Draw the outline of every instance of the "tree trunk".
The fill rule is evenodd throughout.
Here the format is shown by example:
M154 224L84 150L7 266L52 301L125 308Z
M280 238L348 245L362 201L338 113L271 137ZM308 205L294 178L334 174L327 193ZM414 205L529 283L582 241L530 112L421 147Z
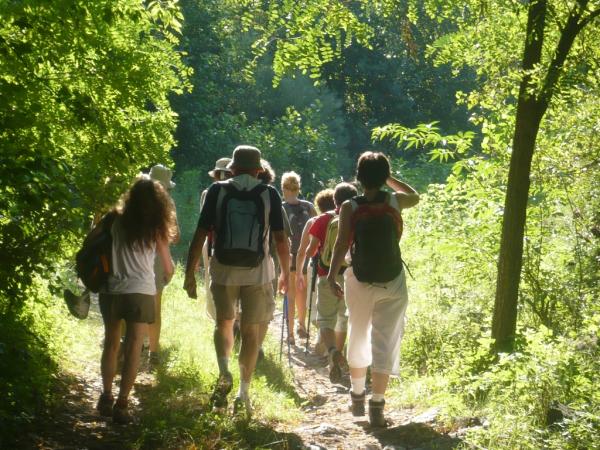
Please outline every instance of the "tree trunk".
M572 9L563 28L552 60L549 65L544 82L538 90L529 72L541 62L547 5L547 0L531 0L528 6L528 19L523 61L524 74L520 86L515 128L508 180L499 257L495 304L492 325L492 336L495 340L494 351L512 351L516 330L519 284L522 265L523 243L528 198L530 169L540 123L552 98L554 89L562 71L564 63L579 32L600 15L600 9L592 11L583 19L589 0L578 0L577 6Z
M545 16L547 7L546 0L534 0L529 3L527 29L523 57L523 66L524 74L520 86L512 151L505 202L498 268L496 294L492 326L492 336L495 340L495 351L510 351L515 338L517 311L518 291L522 264L523 240L528 198L530 169L540 122L544 109L536 98L530 72L541 60L545 25Z
M530 180L529 176L541 115L533 108L527 108L528 113L522 110L520 115L518 111L509 173L503 220L497 280L495 304L492 326L492 336L495 340L495 351L511 351L516 329L518 291L522 264L523 241Z

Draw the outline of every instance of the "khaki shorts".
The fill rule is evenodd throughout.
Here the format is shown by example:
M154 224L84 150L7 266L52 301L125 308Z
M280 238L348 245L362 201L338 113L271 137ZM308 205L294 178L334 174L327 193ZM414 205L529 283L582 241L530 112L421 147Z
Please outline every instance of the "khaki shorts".
M99 296L99 303L101 312L104 322L123 319L127 322L152 323L155 321L155 297L151 295L135 293L129 294L111 294L101 293Z
M211 282L210 288L216 309L217 320L233 320L236 316L235 306L239 298L241 305L241 320L242 324L252 324L268 322L272 320L275 307L275 303L273 297L273 287L270 282L262 285L238 286L227 286Z
M327 281L327 277L318 277L317 288L317 322L320 329L326 328L341 332L345 332L347 329L348 318L346 312L346 305L344 300L337 297L331 289ZM343 284L343 275L338 275L337 280L340 284Z

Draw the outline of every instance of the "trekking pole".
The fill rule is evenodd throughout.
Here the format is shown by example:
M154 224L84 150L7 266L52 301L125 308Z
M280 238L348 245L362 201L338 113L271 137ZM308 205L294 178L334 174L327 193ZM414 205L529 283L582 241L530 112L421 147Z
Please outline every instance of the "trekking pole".
M279 361L281 362L282 358L283 348L283 344L284 334L285 324L287 321L287 295L283 296L282 314L281 335L280 346Z
M287 327L287 339L288 359L288 364L291 368L291 353L290 334L290 330L288 318L289 310L289 306L287 293L285 294L284 295L284 310L285 312L284 317L285 323Z
M308 324L307 325L307 337L306 342L305 353L308 353L310 342L310 328L312 319L312 315L313 295L314 294L317 275L317 270L318 254L311 258L311 263L313 270L311 276L311 282L309 294Z

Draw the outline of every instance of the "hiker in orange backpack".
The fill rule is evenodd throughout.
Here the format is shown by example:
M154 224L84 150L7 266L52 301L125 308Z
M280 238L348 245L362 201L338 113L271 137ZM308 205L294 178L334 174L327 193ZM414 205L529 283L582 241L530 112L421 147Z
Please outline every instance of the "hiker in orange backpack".
M362 153L358 161L356 176L364 191L363 195L346 201L341 207L339 229L327 280L332 291L339 297L345 296L348 309L348 362L350 367L352 412L355 417L365 415L365 385L367 369L371 365L372 383L372 396L369 402L369 419L372 427L385 427L389 424L383 413L385 402L384 397L390 375L398 375L400 344L404 331L404 318L408 300L405 275L399 245L402 229L401 210L415 206L419 201L419 194L407 184L391 176L389 162L385 154L370 152ZM351 266L344 273L344 289L336 277L350 248ZM385 184L394 191L390 193L381 189Z
M112 416L115 423L127 423L133 421L128 409L128 397L136 378L144 336L147 332L147 325L155 321L155 301L156 289L154 269L155 254L160 258L164 270L162 275L166 284L171 278L174 271L168 244L175 238L177 231L174 206L170 197L161 184L145 176L134 183L119 206L110 213L113 217L110 228L112 238L111 269L106 286L99 291L99 303L105 330L104 346L101 361L101 369L103 388L97 407L101 415ZM121 320L126 321L124 360L120 384L119 395L115 403L112 393L112 386L117 367L117 354L119 349L121 333Z
M327 348L329 359L329 376L331 383L348 385L348 365L343 353L346 338L347 326L346 306L343 297L339 298L330 291L326 278L329 269L331 252L337 233L338 211L343 202L357 195L357 189L350 183L341 183L336 186L334 193L335 210L325 212L319 216L309 230L310 238L308 247L304 255L299 255L296 265L303 264L305 255L312 255L318 250L319 256L317 266L318 281L317 286L317 320L321 341ZM337 273L338 278L341 282L344 268L340 266ZM306 283L303 276L299 283Z

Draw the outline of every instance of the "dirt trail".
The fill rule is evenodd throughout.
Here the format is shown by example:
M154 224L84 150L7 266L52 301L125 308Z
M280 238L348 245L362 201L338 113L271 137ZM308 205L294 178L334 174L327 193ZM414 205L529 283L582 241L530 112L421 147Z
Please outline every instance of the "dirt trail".
M387 416L394 424L388 429L370 429L368 417L354 418L348 409L349 397L347 388L331 384L328 377L327 360L311 352L305 353L303 341L301 346L292 347L290 356L296 392L304 402L304 419L300 424L292 425L281 423L274 426L282 436L294 435L302 440L302 446L297 441L281 442L275 448L316 450L321 449L452 449L461 441L437 432L430 423L431 418L416 417L414 411L409 409L399 410L387 408ZM49 415L38 420L34 429L19 436L17 448L62 449L116 449L129 448L140 436L139 426L116 426L99 416L95 410L95 403L101 389L99 361L86 361L83 370L75 374L63 374L58 386L61 402ZM140 406L138 394L156 385L156 379L145 361L140 369L130 401L135 415ZM281 331L281 313L272 324L270 332L277 341ZM99 320L97 312L93 311L89 320ZM283 363L287 363L287 348L284 348ZM316 339L313 332L313 344Z
M386 408L386 417L391 419L392 425L386 429L372 429L369 424L368 415L361 417L353 417L349 409L349 390L343 386L331 384L328 375L327 358L318 356L313 351L305 352L305 341L296 340L297 346L291 347L291 362L296 390L299 396L306 401L304 421L297 426L282 431L292 432L301 437L306 448L311 450L324 449L363 449L367 450L382 449L390 450L411 449L436 449L441 450L455 448L460 441L447 435L438 433L429 422L433 420L432 414L416 414L412 409L402 409ZM271 332L279 339L281 331L281 319L279 314L278 326L271 326ZM315 332L311 330L311 351L316 340ZM284 348L283 361L287 362L287 348Z

